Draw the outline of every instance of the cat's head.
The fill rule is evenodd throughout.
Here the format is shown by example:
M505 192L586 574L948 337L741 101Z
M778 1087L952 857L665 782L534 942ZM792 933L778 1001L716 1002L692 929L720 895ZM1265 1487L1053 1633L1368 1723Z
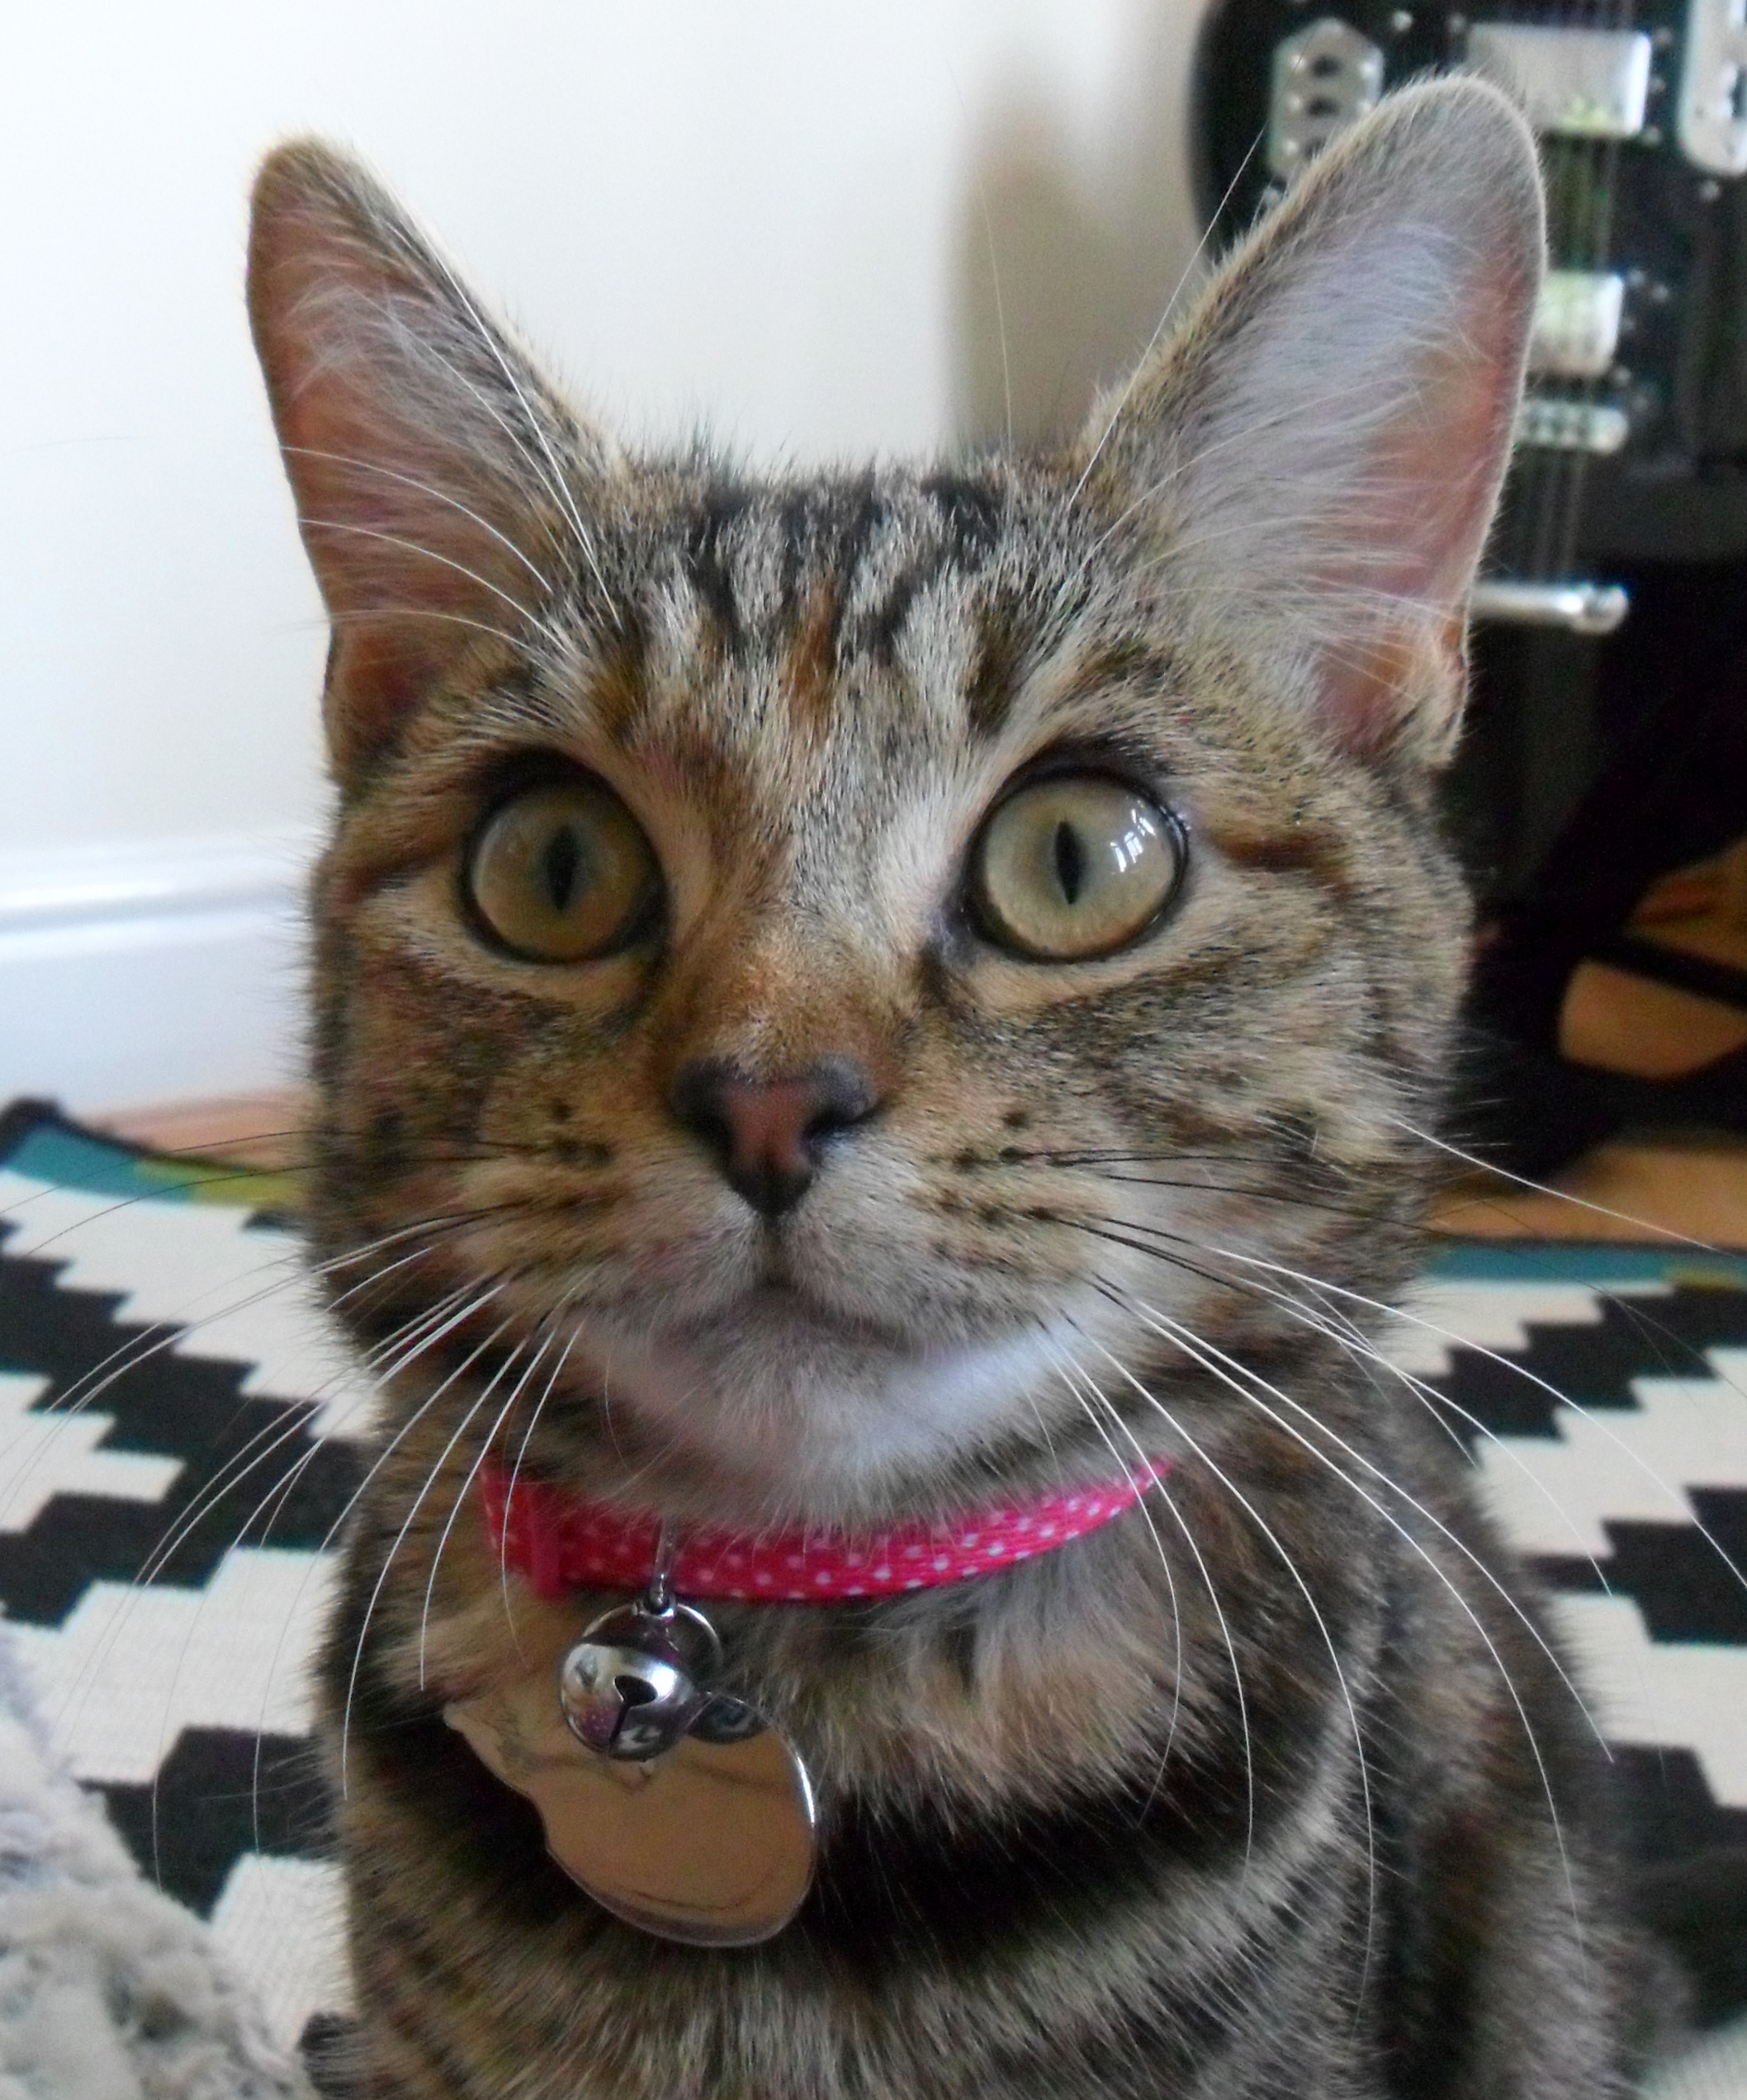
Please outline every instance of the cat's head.
M499 1377L478 1422L542 1395L558 1462L715 1514L831 1516L902 1502L1034 1456L1172 1437L1134 1396L1204 1349L1289 1344L1301 1275L1392 1288L1421 1177L1410 1130L1436 1114L1467 927L1430 797L1461 713L1464 608L1508 453L1541 261L1541 203L1531 138L1499 96L1466 82L1400 96L1333 150L1060 456L762 481L705 452L631 457L580 419L363 173L317 145L282 149L258 185L250 309L305 542L334 625L325 703L340 815L315 892L319 1242L343 1308L428 1396L462 1334Z

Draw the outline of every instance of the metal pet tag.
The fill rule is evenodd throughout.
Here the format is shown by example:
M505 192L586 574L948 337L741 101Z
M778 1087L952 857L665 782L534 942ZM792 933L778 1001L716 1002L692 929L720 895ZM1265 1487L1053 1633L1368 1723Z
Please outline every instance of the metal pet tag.
M707 1692L720 1648L703 1615L673 1603L658 1579L646 1605L620 1608L591 1625L561 1661L556 1687L548 1668L447 1706L443 1716L499 1778L535 1803L552 1859L588 1894L626 1923L657 1937L703 1946L751 1946L778 1933L798 1912L812 1883L817 1852L813 1789L801 1759L784 1738L743 1702Z

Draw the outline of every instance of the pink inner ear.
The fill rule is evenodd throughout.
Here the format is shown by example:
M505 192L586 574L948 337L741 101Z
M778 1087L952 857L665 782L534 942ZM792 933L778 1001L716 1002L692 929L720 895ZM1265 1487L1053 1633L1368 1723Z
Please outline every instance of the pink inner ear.
M1541 256L1539 199L1529 134L1490 92L1454 84L1406 92L1323 160L1210 290L1123 446L1137 479L1150 468L1207 615L1295 688L1313 666L1318 709L1344 745L1373 754L1400 745L1431 756L1446 746L1457 709L1465 603L1508 452Z
M487 339L473 340L430 287L365 244L343 218L300 204L258 220L249 276L252 314L305 542L335 629L327 702L330 737L340 763L377 745L446 662L482 631L518 627L538 587L530 565L516 553L518 517L513 478L496 471Z
M379 745L436 674L481 628L505 626L513 612L496 594L504 587L490 572L504 566L487 528L462 513L462 462L420 437L393 409L383 374L324 355L320 339L290 350L305 353L306 377L286 399L281 418L282 438L305 540L335 629L326 706L330 738L341 764Z
M1481 277L1463 287L1466 295L1451 315L1451 336L1419 349L1397 414L1384 427L1361 472L1360 513L1350 528L1380 589L1433 612L1459 606L1465 598L1490 518L1504 462L1518 392L1522 299L1516 286Z
M305 279L279 314L272 346L279 433L301 522L326 601L334 615L480 609L503 588L494 574L505 550L495 546L481 461L467 456L466 375L454 374L452 401L433 399L428 372L418 362L415 330L433 325L426 301L388 283L348 281L356 272L338 270L323 284L315 257L291 277Z
M1329 586L1370 596L1369 618L1348 623L1351 641L1324 654L1323 682L1326 705L1345 742L1372 753L1389 747L1401 727L1404 695L1416 682L1456 680L1461 671L1464 606L1496 501L1518 395L1524 299L1521 288L1502 274L1474 273L1451 337L1418 349L1412 385L1400 390L1399 412L1378 433L1331 536L1340 547L1325 575Z

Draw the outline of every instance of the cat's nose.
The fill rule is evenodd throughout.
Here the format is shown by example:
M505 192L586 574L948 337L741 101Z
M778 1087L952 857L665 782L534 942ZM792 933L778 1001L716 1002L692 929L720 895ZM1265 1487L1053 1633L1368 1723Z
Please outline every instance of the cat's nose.
M758 1081L722 1060L694 1062L679 1071L673 1087L670 1103L678 1120L702 1139L716 1156L730 1185L760 1215L774 1219L793 1208L811 1185L826 1141L870 1116L879 1104L865 1068L850 1058L823 1060L802 1072Z

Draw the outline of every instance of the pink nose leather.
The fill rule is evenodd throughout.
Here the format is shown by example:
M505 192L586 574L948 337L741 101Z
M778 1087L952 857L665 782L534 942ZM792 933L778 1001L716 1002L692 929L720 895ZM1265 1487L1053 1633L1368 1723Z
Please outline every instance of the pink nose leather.
M865 1119L877 1104L865 1071L852 1060L829 1059L801 1073L766 1080L752 1079L722 1062L704 1062L686 1067L674 1085L673 1108L679 1121L703 1140L716 1156L730 1185L760 1214L774 1218L795 1206L812 1184L827 1142Z
M821 1109L829 1108L826 1091L817 1080L804 1078L768 1082L726 1081L717 1095L730 1136L729 1172L750 1176L763 1173L784 1177L809 1175L812 1166L807 1135Z

